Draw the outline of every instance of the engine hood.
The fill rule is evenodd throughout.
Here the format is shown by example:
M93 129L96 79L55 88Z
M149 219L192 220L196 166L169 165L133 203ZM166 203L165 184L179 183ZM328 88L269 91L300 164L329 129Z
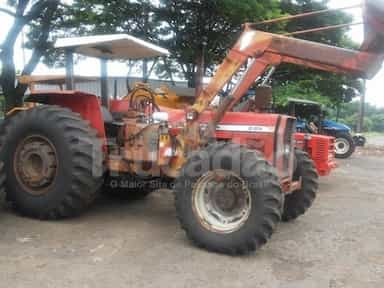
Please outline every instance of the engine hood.
M350 132L351 130L352 129L348 126L344 124L340 123L330 120L325 120L323 121L322 122L322 126L323 128L332 130L341 131Z

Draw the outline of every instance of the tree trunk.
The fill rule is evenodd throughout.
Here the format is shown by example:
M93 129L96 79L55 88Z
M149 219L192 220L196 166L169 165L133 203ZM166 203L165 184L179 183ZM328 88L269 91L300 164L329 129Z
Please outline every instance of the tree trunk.
M148 79L148 61L147 59L143 59L142 64L142 73L143 71L142 79L143 83L146 83Z
M24 28L29 22L38 18L42 13L41 26L41 31L35 48L29 61L22 71L22 75L30 75L38 64L44 51L47 47L47 41L52 25L52 19L58 7L59 1L55 0L56 1L38 1L32 6L29 13L23 16L25 9L30 1L19 1L18 7L13 25L9 31L3 43L0 55L0 60L2 63L2 71L0 77L0 84L2 87L6 103L6 111L8 111L15 107L23 105L23 101L24 95L27 89L27 85L16 83L16 72L15 65L13 60L15 43L17 38Z
M16 18L14 23L7 36L2 46L2 49L0 54L0 58L2 65L2 69L0 77L0 82L6 102L6 112L13 108L15 104L22 102L23 95L19 95L15 89L16 81L16 71L13 58L14 58L14 45L19 34L22 30L24 25L20 19Z
M202 48L196 60L196 72L194 78L195 76L195 97L198 97L200 94L203 88L203 82L205 66L204 59L204 49Z
M341 103L338 103L336 107L336 122L338 122L340 117Z
M366 89L366 82L364 79L363 86L363 91L360 96L360 97L359 116L357 126L357 133L360 133L364 131L364 125L365 111L365 107Z
M169 78L172 84L173 85L175 86L176 85L174 80L173 78L172 71L170 67L170 65L167 60L166 57L163 57L163 60L165 67L166 70Z

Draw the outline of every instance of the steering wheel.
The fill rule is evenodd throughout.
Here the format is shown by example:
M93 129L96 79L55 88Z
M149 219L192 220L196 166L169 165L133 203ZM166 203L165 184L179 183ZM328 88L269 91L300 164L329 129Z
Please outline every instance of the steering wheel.
M143 87L139 87L135 89L134 89L130 96L129 97L129 108L149 116L150 115L154 112L156 111L160 111L160 109L156 103L155 100L155 92L150 89Z

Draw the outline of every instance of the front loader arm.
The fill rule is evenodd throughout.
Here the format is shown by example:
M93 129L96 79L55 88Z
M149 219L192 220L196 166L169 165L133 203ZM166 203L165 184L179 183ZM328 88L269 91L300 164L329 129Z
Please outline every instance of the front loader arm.
M254 24L246 24L244 31L235 45L230 51L207 86L197 98L195 103L188 111L187 124L185 133L187 146L197 147L201 142L198 123L201 113L207 109L213 99L248 60L253 59L243 77L231 92L231 103L224 101L217 111L211 125L212 128L219 123L227 110L241 98L258 77L262 76L268 67L278 65L282 63L289 63L336 73L346 73L365 78L372 78L381 68L384 57L384 21L382 16L384 12L384 0L366 0L365 17L367 25L366 30L366 38L361 51L350 50L295 38L263 32L256 30Z
M184 134L185 147L189 150L193 150L207 140L201 141L198 120L202 112L206 110L214 98L220 91L249 59L253 58L254 60L247 70L243 77L238 83L231 93L230 97L231 101L224 101L217 110L208 130L212 130L220 121L225 113L233 103L237 101L249 88L258 77L261 76L270 65L277 65L281 63L280 58L265 52L268 43L259 43L260 50L254 51L250 46L254 41L248 31L245 30L233 48L229 52L223 62L219 67L208 85L201 93L196 100L193 106L190 107L187 112L187 125Z

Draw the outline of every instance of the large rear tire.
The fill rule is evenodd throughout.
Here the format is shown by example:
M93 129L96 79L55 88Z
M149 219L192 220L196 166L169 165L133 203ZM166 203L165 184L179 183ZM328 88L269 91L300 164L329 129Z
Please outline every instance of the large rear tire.
M175 200L177 216L189 239L199 246L211 251L228 254L246 254L259 248L270 238L281 218L281 214L284 197L274 169L258 153L235 144L212 144L205 149L194 153L183 167L180 175L175 184Z
M284 208L282 219L284 221L290 221L304 214L312 205L316 197L317 192L318 188L318 175L315 167L313 161L309 157L307 153L297 149L295 151L296 171L295 169L293 180L297 181L301 179L301 189L293 192L285 197Z
M74 216L85 210L93 201L102 182L102 142L97 136L95 131L77 114L68 109L56 106L40 106L24 111L6 119L0 134L0 140L2 148L0 154L0 161L4 161L6 176L6 188L7 198L20 213L26 216L43 219L54 219Z

